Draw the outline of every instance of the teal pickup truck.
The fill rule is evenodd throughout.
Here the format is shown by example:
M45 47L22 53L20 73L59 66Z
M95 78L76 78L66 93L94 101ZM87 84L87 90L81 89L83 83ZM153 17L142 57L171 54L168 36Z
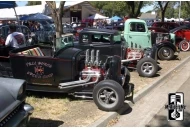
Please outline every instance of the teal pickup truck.
M174 59L174 55L177 54L178 54L178 49L175 45L175 40L171 40L171 39L175 39L175 34L165 33L156 33L148 30L148 28L145 21L144 20L136 19L128 19L125 23L123 34L122 34L125 39L128 46L128 48L137 49L141 49L150 48L154 45L157 47L158 51L157 50L157 55L160 60L170 60Z

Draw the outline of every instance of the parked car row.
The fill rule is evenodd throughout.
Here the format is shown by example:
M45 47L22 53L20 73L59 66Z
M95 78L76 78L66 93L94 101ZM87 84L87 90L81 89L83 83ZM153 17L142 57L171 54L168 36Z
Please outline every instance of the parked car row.
M19 106L19 110L24 110L28 117L31 115L33 108L24 102L26 90L34 91L57 92L67 93L76 97L87 98L91 98L100 110L107 111L116 111L124 105L124 101L129 96L133 95L134 86L130 81L130 74L129 69L135 69L138 73L141 76L150 78L155 76L159 70L159 66L158 59L163 60L170 60L174 59L174 55L177 55L179 50L175 42L176 39L175 30L171 30L171 33L166 30L155 27L148 28L144 20L136 19L128 19L123 25L118 25L123 27L122 35L120 30L112 29L105 29L83 28L78 31L78 41L74 41L73 28L66 24L63 26L71 29L59 39L56 39L52 50L52 46L32 45L21 48L8 50L6 54L4 52L0 57L0 76L5 77L14 78L5 80L9 81L0 82L0 88L7 97L7 103L18 102L20 101L23 105ZM8 122L5 116L10 115L5 113L4 117L0 117L0 125L5 126L9 125L4 120ZM1 108L1 112L6 110L8 105ZM9 84L11 80L13 80L15 87ZM11 110L14 111L16 107L12 107ZM19 66L22 70L17 71ZM9 91L13 91L15 93L9 93ZM21 123L17 123L16 127ZM19 122L21 119L17 119Z

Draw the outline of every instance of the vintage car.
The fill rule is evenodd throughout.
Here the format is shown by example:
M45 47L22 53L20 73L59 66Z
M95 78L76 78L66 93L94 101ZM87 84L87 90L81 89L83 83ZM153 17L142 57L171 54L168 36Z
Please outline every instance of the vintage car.
M74 33L74 30L71 25L64 23L63 24L63 33Z
M13 77L19 79L25 79L27 83L27 90L37 91L41 91L60 92L72 94L77 97L88 98L92 98L99 109L107 111L115 111L121 108L124 103L125 97L130 95L133 89L133 85L129 83L130 78L130 74L127 68L121 65L121 58L116 55L112 56L108 56L105 62L101 62L101 50L96 50L92 49L85 51L73 47L73 38L67 35L63 35L62 38L56 39L56 45L52 50L52 47L35 45L12 50L9 54L11 65L5 62L1 62L2 66L0 71L7 71L8 74L5 73L5 75L9 75L9 73L12 73Z
M125 23L123 36L128 44L128 48L134 48L138 49L143 48L143 49L147 48L151 48L154 46L156 46L158 51L157 52L157 57L161 60L170 60L174 59L174 55L178 55L179 51L174 42L170 40L170 37L175 38L175 34L168 34L158 33L160 32L154 33L153 31L149 31L145 21L144 20L136 19L127 19Z
M165 33L169 33L169 31L168 30L164 28L154 27L148 27L148 31L149 30L153 32Z
M54 26L53 28L51 24L46 21L38 21L40 25L40 29L36 31L32 32L36 35L38 42L44 43L48 43L52 44L51 37L53 37L55 34L55 30Z
M80 23L72 23L71 25L74 30L73 33L75 37L75 41L78 41L79 36L79 32L85 28L90 27L91 26L89 22L84 22Z
M105 29L112 29L122 31L124 30L124 22L113 22L105 26Z
M156 53L157 55L157 50L156 48L148 49L149 48L143 49L135 49L135 45L134 43L134 48L128 48L128 44L125 40L117 30L103 29L98 29L84 28L79 34L79 40L78 42L74 42L75 47L83 50L87 49L91 49L100 50L103 55L108 56L117 55L121 56L122 60L122 62L127 68L136 69L137 69L138 72L140 76L148 77L152 77L153 76L157 73L158 69L158 66L156 61L157 59ZM106 58L102 56L102 58L105 62ZM148 54L149 56L151 58L147 58L148 56L144 56Z
M176 44L179 48L181 51L188 51L190 48L190 25L183 25L185 26L181 26L174 29L170 30L170 33L172 33L176 35L175 39L173 39L176 43Z
M169 31L175 28L181 26L177 23L173 22L155 22L153 23L152 23L151 27L155 27L164 28L168 30Z
M27 126L27 124L33 111L33 107L26 103L25 102L26 94L25 96L26 84L24 80L7 78L2 78L1 76L0 81L0 127L6 127Z

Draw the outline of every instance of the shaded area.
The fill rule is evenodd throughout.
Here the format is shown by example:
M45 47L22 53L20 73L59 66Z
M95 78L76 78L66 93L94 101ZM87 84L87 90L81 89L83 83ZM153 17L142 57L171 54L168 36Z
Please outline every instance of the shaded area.
M27 91L27 96L34 96L36 98L44 98L57 99L61 99L68 98L68 94L64 93L60 93L48 92L41 92L31 91Z
M190 113L186 112L184 112L184 120L182 121L169 121L167 120L167 116L157 115L154 117L154 121L152 121L147 125L145 126L150 127L190 127Z
M36 118L31 118L28 124L28 127L57 127L63 124L65 123L63 121L53 120L42 119Z

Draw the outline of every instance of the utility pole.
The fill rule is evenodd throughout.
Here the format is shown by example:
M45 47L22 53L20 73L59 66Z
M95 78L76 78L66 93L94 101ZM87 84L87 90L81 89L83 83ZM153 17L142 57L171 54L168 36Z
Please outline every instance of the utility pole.
M180 19L181 7L181 2L180 0L179 11L179 21L180 23Z

